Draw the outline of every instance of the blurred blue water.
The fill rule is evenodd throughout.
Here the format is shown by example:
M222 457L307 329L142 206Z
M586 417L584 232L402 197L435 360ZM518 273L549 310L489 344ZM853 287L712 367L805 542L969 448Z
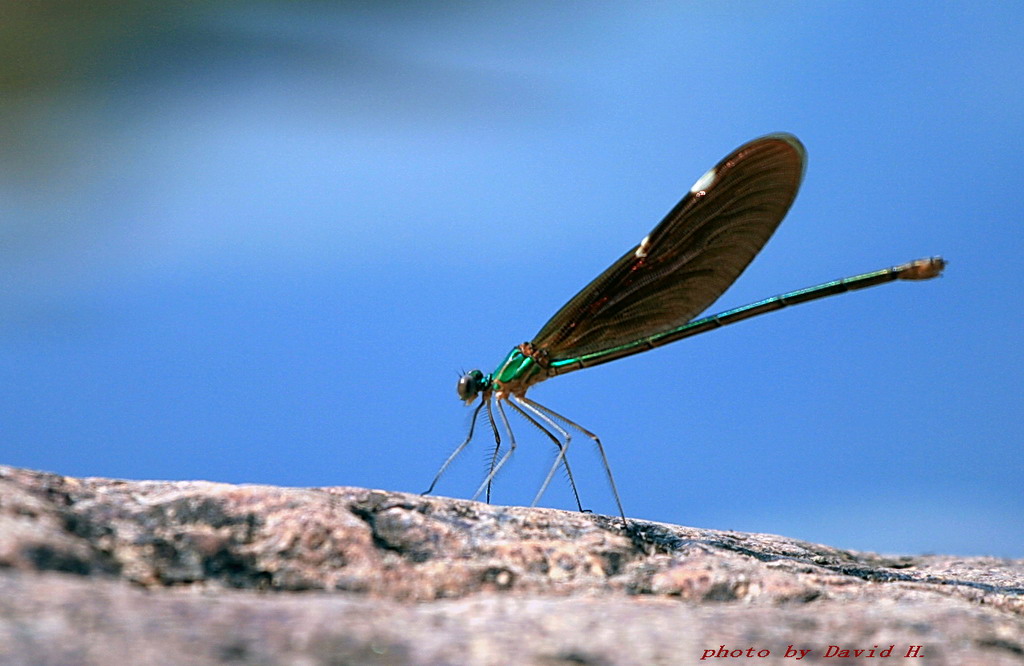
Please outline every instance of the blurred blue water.
M703 526L779 533L854 549L1024 556L1021 438L1021 304L1020 159L1023 10L1015 5L913 2L890 6L765 6L725 2L694 5L392 6L374 9L295 4L223 9L111 63L106 76L28 104L39 151L0 176L0 462L69 474L422 490L469 423L453 392L460 369L492 370L511 346L530 338L564 301L647 232L701 174L736 145L769 131L792 131L806 143L810 158L803 191L777 235L715 309L936 253L952 260L942 280L883 287L794 309L541 385L530 395L601 434L630 516ZM497 503L529 503L553 455L550 444L517 422L522 447L495 485ZM587 507L615 512L597 458L583 440L573 448L574 471ZM488 445L481 439L440 483L440 493L466 497L482 477ZM569 490L556 482L543 504L571 509Z

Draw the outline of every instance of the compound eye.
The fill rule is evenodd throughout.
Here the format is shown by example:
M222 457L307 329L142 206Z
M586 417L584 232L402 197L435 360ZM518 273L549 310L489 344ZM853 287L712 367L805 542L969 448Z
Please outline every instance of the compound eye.
M457 387L457 391L459 398L465 401L469 401L476 397L484 387L482 386L484 375L480 370L474 370L460 377Z

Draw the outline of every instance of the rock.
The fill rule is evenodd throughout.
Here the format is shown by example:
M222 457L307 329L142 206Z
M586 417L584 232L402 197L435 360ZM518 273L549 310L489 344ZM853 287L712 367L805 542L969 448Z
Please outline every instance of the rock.
M920 652L921 664L1024 664L1024 560L935 556L888 557L827 547L772 535L717 531L635 521L627 532L617 518L548 509L494 506L461 500L355 488L298 489L196 482L143 482L73 478L0 466L0 663L7 664L511 664L663 664L725 662L761 657L757 663L793 663L804 649L806 663L903 663L908 650Z

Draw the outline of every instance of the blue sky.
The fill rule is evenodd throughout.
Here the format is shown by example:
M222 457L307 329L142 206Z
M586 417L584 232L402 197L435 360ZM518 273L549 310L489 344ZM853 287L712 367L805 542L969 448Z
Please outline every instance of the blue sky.
M375 9L292 3L229 7L188 17L160 39L113 45L79 84L28 97L17 108L27 129L0 177L0 462L72 475L312 486L347 485L420 492L468 427L470 411L454 395L460 370L493 370L511 347L532 337L561 304L651 229L703 172L740 143L771 131L793 131L806 145L810 159L801 194L777 234L712 311L937 253L951 261L944 278L922 283L897 283L794 308L541 384L530 395L602 436L627 513L633 517L721 529L777 533L852 549L1024 557L1024 466L1021 455L1022 365L1021 107L1024 103L1024 7L1014 3L703 3L516 3L395 5ZM549 442L518 421L519 452L496 481L495 503L530 502L555 454ZM616 512L596 454L581 437L570 456L585 506L598 513ZM439 494L468 498L484 475L489 442L480 437L438 485ZM570 491L556 479L542 505L573 509Z

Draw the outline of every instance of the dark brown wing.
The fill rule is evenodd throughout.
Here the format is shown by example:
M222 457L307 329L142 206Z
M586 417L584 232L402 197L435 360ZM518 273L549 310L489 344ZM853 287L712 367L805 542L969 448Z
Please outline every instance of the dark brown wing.
M649 235L566 303L537 334L532 343L537 350L545 350L552 361L572 358L622 345L684 324L706 309L732 284L769 239L795 199L803 175L806 153L796 136L779 133L759 138L741 146L698 180L696 184Z

